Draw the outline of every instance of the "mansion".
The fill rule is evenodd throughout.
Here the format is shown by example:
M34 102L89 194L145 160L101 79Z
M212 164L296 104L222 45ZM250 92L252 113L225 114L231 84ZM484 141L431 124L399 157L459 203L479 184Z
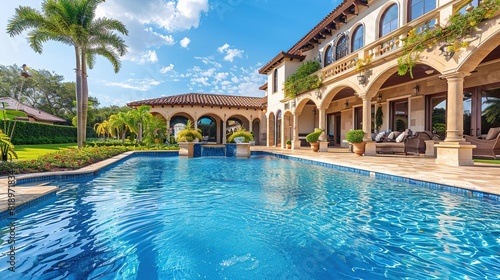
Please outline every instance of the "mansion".
M398 60L403 54L404 41L410 33L448 25L450 16L456 13L464 14L474 10L480 3L475 0L345 0L286 51L281 51L259 70L260 74L267 75L267 83L259 88L266 92L263 98L194 93L130 102L128 106L150 105L152 114L159 114L166 119L168 128L191 119L196 127L202 126L203 135L208 137L210 142L226 143L226 135L240 126L253 132L257 145L273 146L284 148L287 140L292 140L292 149L299 149L306 145L304 137L316 128L324 129L325 133L320 151L327 151L327 147L346 146L345 135L351 129L363 129L367 143L366 155L376 155L371 134L377 130L403 131L410 128L413 132L432 131L440 136L442 141L436 144L437 150L436 162L451 165L472 165L472 150L474 146L465 141L464 135L478 136L487 133L490 127L500 126L486 117L491 104L500 104L500 11L478 25L466 39L468 43L458 50L450 50L446 42L438 42L434 45L430 45L416 57L411 73L398 75ZM318 61L322 68L315 73L321 80L320 86L292 96L284 93L284 82L306 61ZM375 128L375 113L380 107L382 112L381 127Z

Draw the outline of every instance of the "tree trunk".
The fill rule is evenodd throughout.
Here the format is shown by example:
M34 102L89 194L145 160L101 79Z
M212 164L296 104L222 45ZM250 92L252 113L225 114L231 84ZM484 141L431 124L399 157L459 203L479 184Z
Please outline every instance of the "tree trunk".
M80 150L83 146L82 135L82 131L84 131L82 121L82 98L81 90L82 90L81 86L82 82L81 79L81 75L80 52L79 48L75 45L76 65L76 94L77 116L77 137L78 147Z
M81 56L82 62L81 60L82 66L82 97L81 95L82 101L82 128L83 126L82 135L82 143L85 147L86 137L87 116L88 108L88 84L87 73L86 54L85 49L82 49Z

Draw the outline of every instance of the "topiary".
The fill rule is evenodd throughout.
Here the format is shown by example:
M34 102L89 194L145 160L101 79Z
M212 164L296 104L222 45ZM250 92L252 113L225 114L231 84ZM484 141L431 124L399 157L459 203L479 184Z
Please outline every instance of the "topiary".
M323 129L315 128L315 131L310 133L307 135L306 136L306 141L310 143L318 142L318 140L320 136L323 132L324 131Z
M350 130L346 135L346 140L351 143L362 143L365 133L364 134L363 130Z

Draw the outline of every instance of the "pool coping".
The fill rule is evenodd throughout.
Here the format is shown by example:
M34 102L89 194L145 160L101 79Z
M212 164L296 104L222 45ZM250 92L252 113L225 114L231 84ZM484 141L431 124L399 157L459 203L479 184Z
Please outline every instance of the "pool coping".
M16 196L15 211L22 211L50 198L54 197L60 189L56 186L46 186L35 183L60 179L69 180L74 179L91 178L96 176L101 172L114 165L131 157L139 155L167 156L178 156L178 151L129 151L85 167L77 170L35 173L15 175L17 182L15 188ZM299 156L279 153L276 152L253 150L250 155L267 155L314 165L330 168L341 171L345 171L375 178L376 179L386 179L390 180L428 188L435 190L442 190L451 193L459 194L470 197L487 199L496 202L500 202L500 195L495 194L483 191L473 190L455 186L416 179L358 168L350 167L314 159L303 158ZM7 200L3 201L0 200L0 221L10 215L8 208ZM0 177L0 184L6 191L1 193L7 198L7 177ZM25 184L33 184L31 187Z

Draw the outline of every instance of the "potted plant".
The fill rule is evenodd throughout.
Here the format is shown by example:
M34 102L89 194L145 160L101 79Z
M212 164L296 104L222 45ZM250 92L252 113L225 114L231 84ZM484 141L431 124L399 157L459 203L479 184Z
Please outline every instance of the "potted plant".
M353 152L358 155L363 155L365 151L365 147L366 143L363 140L365 134L363 130L350 130L346 135L346 140L353 145Z
M254 140L253 135L251 132L247 131L241 127L237 131L232 134L227 140L229 143L236 143L235 156L238 157L250 157L251 154L250 149L250 142Z
M192 158L194 155L194 142L198 142L202 139L202 135L199 131L194 129L192 123L189 119L185 128L178 133L176 141L179 143L179 156L184 157Z
M319 151L319 144L318 140L320 136L323 132L323 130L318 128L315 128L315 130L307 135L306 136L306 141L309 142L314 153Z
M286 149L291 149L291 145L292 143L290 139L289 138L286 142Z

